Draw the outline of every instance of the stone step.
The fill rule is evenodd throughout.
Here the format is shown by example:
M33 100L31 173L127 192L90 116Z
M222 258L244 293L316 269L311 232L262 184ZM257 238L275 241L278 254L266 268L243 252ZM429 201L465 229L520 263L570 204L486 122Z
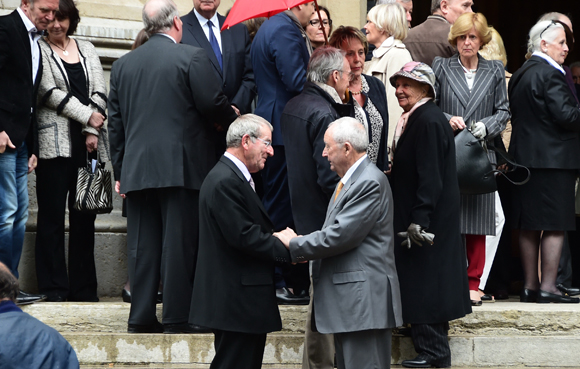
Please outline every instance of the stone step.
M571 353L580 351L580 305L554 304L527 304L511 301L485 304L481 307L474 308L474 313L451 323L450 340L453 366L525 366L580 367L580 359ZM210 363L214 354L212 334L179 335L149 334L126 334L127 321L130 305L122 302L118 299L105 299L99 303L38 303L22 307L25 311L58 330L73 345L81 362L86 365L121 364L187 364L204 366ZM280 306L283 323L283 331L269 334L264 359L264 367L288 368L298 367L302 359L303 333L307 311L305 306ZM395 336L393 340L392 355L392 364L399 364L404 359L414 357L415 353L410 338ZM161 305L158 305L158 316L161 316Z

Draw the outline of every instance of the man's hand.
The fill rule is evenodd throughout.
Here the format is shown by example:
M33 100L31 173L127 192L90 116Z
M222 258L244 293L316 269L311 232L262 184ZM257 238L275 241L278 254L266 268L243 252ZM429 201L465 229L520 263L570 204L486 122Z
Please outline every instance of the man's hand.
M241 114L239 110L236 106L232 105L231 106L233 110L234 110L238 117L239 116L241 115Z
M14 149L16 148L11 141L9 137L5 131L1 131L3 132L0 132L0 154L4 153L7 147Z
M273 236L279 238L286 248L289 249L289 244L291 240L292 239L299 236L290 228L287 228L279 232L274 233Z
M449 122L451 126L454 131L458 130L462 130L466 128L466 125L462 117L457 116L453 116L450 120Z
M402 232L398 233L399 237L405 238L401 245L411 249L411 242L412 242L422 247L422 242L425 241L432 245L435 235L431 233L428 233L421 229L421 226L413 223L411 223L406 232Z
M98 130L103 126L105 117L101 114L97 112L93 112L87 124L92 127Z
M33 154L32 154L28 161L28 173L30 174L37 166L37 157Z
M126 198L126 194L121 194L120 191L120 181L116 181L115 184L115 191L124 199Z
M98 142L98 138L97 136L93 134L87 133L86 136L86 147L88 152L91 153L95 150L97 149Z

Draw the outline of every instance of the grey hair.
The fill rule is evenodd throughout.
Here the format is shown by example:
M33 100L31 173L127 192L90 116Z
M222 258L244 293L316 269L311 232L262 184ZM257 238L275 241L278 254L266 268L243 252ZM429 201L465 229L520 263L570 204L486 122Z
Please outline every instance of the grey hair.
M557 12L550 12L542 15L538 20L538 22L540 21L555 20L559 20L563 17L569 18L565 15L565 14Z
M242 137L247 134L254 139L259 137L262 127L267 126L272 132L273 126L268 121L261 117L254 114L246 114L238 117L230 126L226 135L226 140L227 148L233 148L240 147L242 143Z
M395 3L397 2L404 3L408 3L412 1L413 0L377 0L375 5L379 5Z
M347 52L330 46L324 46L318 48L313 52L308 65L307 76L307 80L311 82L317 82L326 84L333 71L338 70L342 76L342 71L344 64L344 58Z
M576 62L571 63L569 66L570 69L575 68L580 68L580 61L576 61Z
M441 3L442 0L432 0L431 5L431 13L433 13L438 10L440 9Z
M528 48L528 53L530 54L537 51L541 51L541 41L543 40L548 43L552 43L556 38L557 30L560 29L565 30L561 23L556 23L552 20L544 20L536 23L531 29L529 33Z
M337 144L343 145L347 142L350 143L354 150L359 153L366 152L369 144L367 131L363 125L357 120L351 117L343 117L329 124L328 129L333 126L332 137Z
M179 12L175 3L171 0L149 0L145 5L142 12L142 17L145 31L149 37L157 33L166 33L173 25L173 21L175 17L179 17Z

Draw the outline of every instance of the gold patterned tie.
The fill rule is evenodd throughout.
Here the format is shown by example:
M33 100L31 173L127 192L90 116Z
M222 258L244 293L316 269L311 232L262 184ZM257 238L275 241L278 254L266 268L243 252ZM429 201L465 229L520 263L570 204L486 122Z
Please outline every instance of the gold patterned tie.
M335 195L334 200L335 202L337 198L343 187L343 185L342 181L340 181L337 187L337 188Z

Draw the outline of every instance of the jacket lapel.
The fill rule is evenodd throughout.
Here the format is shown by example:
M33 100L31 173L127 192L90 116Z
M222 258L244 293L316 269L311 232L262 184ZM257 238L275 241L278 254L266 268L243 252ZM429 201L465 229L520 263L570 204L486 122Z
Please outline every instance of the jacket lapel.
M337 197L335 201L334 199L336 192L336 188L333 194L331 200L329 204L327 212L326 221L328 221L330 216L334 210L334 209L342 200L346 195L352 186L358 179L360 175L365 169L369 165L370 161L368 156L358 167L351 176L343 187Z
M221 37L222 53L222 60L223 68L222 75L224 82L226 79L226 73L228 65L229 59L229 51L233 48L229 47L233 42L232 39L231 31L227 29L220 33ZM219 28L220 30L225 21L225 17L224 17L219 14L217 14L218 19L219 23Z
M189 26L188 29L191 34L195 39L200 47L204 49L208 55L208 56L214 67L219 73L223 79L222 71L219 65L219 63L211 46L194 12L192 11L187 18L187 22Z
M492 71L490 63L478 55L478 67L472 90L469 96L469 100L465 111L463 117L466 123L467 124L471 116L476 110L485 96L490 86L494 80L492 75Z
M467 106L470 93L465 77L464 71L458 60L458 54L457 54L449 59L449 65L448 72L446 76L452 89L459 100L465 109Z

